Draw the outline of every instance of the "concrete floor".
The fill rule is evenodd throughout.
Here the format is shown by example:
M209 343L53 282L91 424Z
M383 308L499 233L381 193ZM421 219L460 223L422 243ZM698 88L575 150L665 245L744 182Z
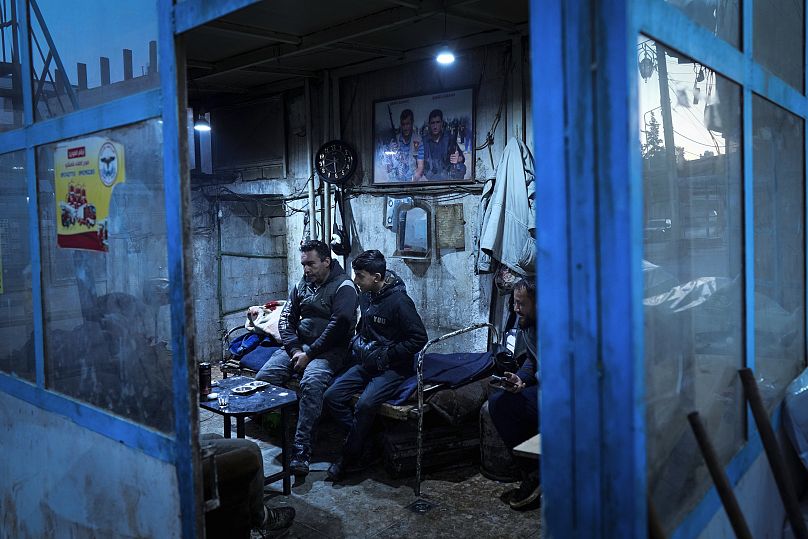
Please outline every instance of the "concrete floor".
M413 489L415 477L391 478L380 463L335 485L325 481L326 470L338 451L340 434L336 425L326 420L320 424L309 476L294 481L291 496L283 496L281 482L265 486L265 500L272 506L292 505L298 512L287 538L451 537L502 538L541 538L542 534L539 509L523 512L514 511L500 499L503 493L518 486L490 480L480 474L478 464L457 467L444 471L425 473L421 488L422 498L435 505L425 514L415 513L408 508L416 499ZM262 421L247 419L246 436L262 448L266 475L280 470L278 439L261 426ZM209 432L222 433L223 425L222 416L200 409L200 429L202 433ZM253 537L261 537L254 532Z

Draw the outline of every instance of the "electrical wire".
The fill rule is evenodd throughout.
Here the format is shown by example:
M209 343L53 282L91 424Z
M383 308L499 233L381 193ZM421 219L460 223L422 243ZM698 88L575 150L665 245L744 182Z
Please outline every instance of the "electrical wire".
M487 133L485 142L478 147L474 147L476 152L484 149L493 145L495 132L500 122L506 97L506 92L508 84L513 67L512 51L508 50L506 54L506 59L505 63L506 67L502 85L499 106L491 126ZM478 86L482 85L482 77L485 71L485 64L484 64L480 80Z

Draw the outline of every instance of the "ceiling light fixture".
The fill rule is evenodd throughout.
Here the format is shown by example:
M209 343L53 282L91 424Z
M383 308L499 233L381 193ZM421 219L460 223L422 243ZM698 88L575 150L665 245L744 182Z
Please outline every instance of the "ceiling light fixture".
M455 57L453 53L446 44L439 51L436 57L436 61L440 64L445 65L451 64L455 61Z
M455 56L449 47L446 38L447 15L446 11L445 2L444 4L444 20L443 43L438 52L435 58L438 63L442 65L448 65L454 63L455 59Z
M201 132L207 132L211 131L211 127L210 123L203 114L199 114L197 118L194 123L194 130Z

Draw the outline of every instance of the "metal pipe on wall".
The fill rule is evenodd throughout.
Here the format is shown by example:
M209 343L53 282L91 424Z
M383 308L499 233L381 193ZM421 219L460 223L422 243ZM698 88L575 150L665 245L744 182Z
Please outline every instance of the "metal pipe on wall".
M309 230L308 239L317 239L316 228L316 219L315 196L313 166L312 128L311 113L311 92L309 79L307 78L304 84L304 93L306 126L307 150L308 195L308 200L309 208L308 212L309 220Z
M333 74L331 84L331 93L332 130L332 134L335 139L342 139L342 135L340 97L340 78L338 74ZM341 224L345 229L344 231L349 243L351 242L350 233L350 215L349 202L345 196L345 183L342 188L336 195L341 197L340 216ZM343 268L348 268L348 255L343 255Z
M330 89L330 78L329 73L326 69L323 74L322 97L322 109L323 143L332 139L332 133L330 119L331 114ZM329 244L331 237L332 220L331 209L331 185L325 182L323 192L323 241Z

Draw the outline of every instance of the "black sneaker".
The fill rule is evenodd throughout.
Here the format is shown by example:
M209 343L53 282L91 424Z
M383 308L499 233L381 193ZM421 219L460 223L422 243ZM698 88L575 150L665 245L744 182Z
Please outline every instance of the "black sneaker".
M326 478L327 481L337 482L343 478L345 470L344 469L344 463L342 457L338 457L329 467L327 471Z
M295 447L290 463L290 468L293 474L297 476L306 476L309 472L309 466L310 456L309 451L303 448Z
M264 522L258 531L265 537L269 537L273 538L282 536L292 524L295 517L295 509L291 507L283 507L271 508L265 505L265 515Z
M542 489L538 479L532 477L522 481L519 487L509 498L509 504L511 508L519 510L524 510L532 508L540 503Z

